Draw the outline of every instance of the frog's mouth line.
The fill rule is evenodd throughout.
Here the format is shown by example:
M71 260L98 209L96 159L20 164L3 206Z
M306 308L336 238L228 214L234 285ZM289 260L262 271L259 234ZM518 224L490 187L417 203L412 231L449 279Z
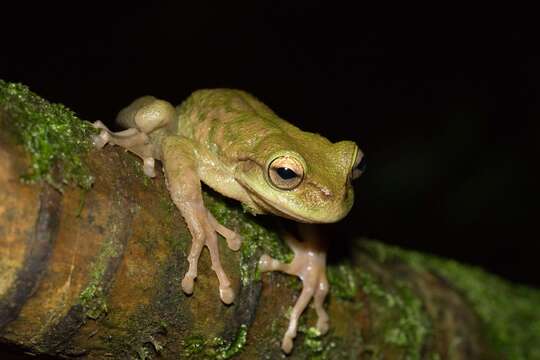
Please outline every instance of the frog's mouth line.
M321 223L321 222L310 219L293 212L287 210L279 207L275 204L270 202L265 198L250 194L251 199L261 208L266 212L274 214L279 216L285 218L296 221L306 223Z

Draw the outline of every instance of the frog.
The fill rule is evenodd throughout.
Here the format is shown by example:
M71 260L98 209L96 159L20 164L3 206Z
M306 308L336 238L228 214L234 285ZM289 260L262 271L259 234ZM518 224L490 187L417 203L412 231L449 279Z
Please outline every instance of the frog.
M242 239L238 233L218 222L203 202L201 182L226 197L239 201L252 214L272 214L298 223L298 236L285 233L283 238L293 252L295 258L288 264L263 253L257 264L261 272L280 271L301 278L303 286L302 291L291 311L288 327L281 344L282 351L291 353L297 331L299 318L312 298L318 317L316 328L323 334L329 330L329 317L323 306L329 289L326 271L327 240L322 238L316 228L317 224L338 222L348 214L354 202L353 180L363 174L364 155L354 141L345 140L333 143L319 134L303 131L280 117L254 96L241 89L198 89L178 106L152 96L138 98L119 112L116 121L124 130L113 132L100 120L93 125L101 131L91 139L97 148L103 148L106 144L117 145L141 158L144 175L156 177L156 160L161 162L168 191L173 202L183 216L192 237L192 244L187 258L188 268L181 282L183 293L192 295L198 272L198 262L204 247L208 248L212 267L218 279L220 300L225 304L233 304L235 295L231 282L221 263L218 245L218 234L222 236L232 251L239 251Z

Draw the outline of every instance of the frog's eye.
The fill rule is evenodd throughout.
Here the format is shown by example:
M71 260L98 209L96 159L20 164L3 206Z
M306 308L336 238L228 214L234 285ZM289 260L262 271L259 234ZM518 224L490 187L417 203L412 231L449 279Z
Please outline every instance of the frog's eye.
M359 150L355 163L351 172L351 179L353 180L358 178L365 172L366 168L366 158L364 154L362 154Z
M268 170L268 177L273 185L280 189L287 190L293 189L299 185L303 179L304 171L303 165L295 158L287 156L276 157L269 165Z

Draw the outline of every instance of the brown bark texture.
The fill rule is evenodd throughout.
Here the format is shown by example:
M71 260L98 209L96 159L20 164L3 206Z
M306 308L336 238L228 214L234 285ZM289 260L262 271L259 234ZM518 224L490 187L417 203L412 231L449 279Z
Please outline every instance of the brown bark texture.
M288 322L286 315L300 291L299 282L286 275L271 273L242 283L239 268L241 252L230 252L222 239L220 244L223 265L232 279L238 298L228 307L219 300L217 280L211 269L207 251L201 257L194 295L186 296L179 285L187 266L186 255L190 245L190 235L181 216L171 202L161 173L154 179L145 178L135 157L115 147L89 151L84 160L96 180L88 191L76 186L64 186L61 191L45 182L25 183L20 178L30 167L29 155L11 134L0 127L0 350L24 358L24 353L66 358L105 359L202 358L277 359L286 357L280 350L280 341ZM487 340L482 321L465 296L445 278L429 271L422 271L405 261L384 261L355 242L330 266L336 278L326 304L331 320L330 334L319 336L309 326L315 323L314 309L308 308L304 314L291 359L501 359ZM11 123L10 114L0 109L0 126ZM253 269L260 254L256 252L248 261ZM240 227L243 220L239 220L229 226Z

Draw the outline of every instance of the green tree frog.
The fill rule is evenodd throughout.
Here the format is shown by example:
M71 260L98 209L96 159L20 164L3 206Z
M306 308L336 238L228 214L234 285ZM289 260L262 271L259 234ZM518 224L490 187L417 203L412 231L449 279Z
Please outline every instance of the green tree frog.
M241 243L240 236L217 221L204 205L201 190L201 181L223 195L240 201L254 214L270 213L306 224L337 222L351 210L354 196L351 181L362 173L360 165L363 155L354 142L344 141L333 143L320 135L303 131L278 117L274 112L250 94L239 90L225 89L197 90L178 107L150 96L140 98L118 113L117 122L128 130L113 133L100 120L93 124L102 131L92 139L99 149L108 143L120 146L142 158L144 174L155 177L155 159L162 161L168 189L172 199L184 218L192 236L192 245L187 259L189 264L181 285L186 294L192 294L197 273L197 263L204 245L208 248L213 269L219 281L219 297L226 304L233 303L235 295L231 283L220 262L216 234L222 234L231 250L239 250ZM303 290L293 309L288 327L282 342L282 348L287 354L292 350L299 317L313 297L318 317L317 328L324 334L328 329L328 316L322 305L328 290L325 243L311 225L299 226L300 240L286 234L285 239L294 252L295 258L289 265L265 255L260 258L259 267L261 271L280 271L300 277L303 282Z

